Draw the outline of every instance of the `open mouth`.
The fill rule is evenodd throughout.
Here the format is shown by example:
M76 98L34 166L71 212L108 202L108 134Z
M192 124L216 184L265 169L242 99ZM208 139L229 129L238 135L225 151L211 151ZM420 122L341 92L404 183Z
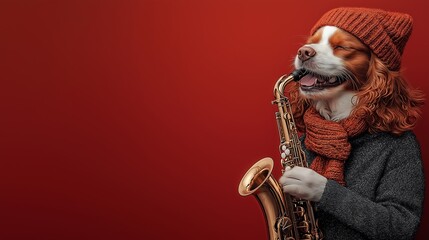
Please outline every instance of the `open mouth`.
M345 77L343 76L326 76L322 75L306 70L307 74L300 79L299 83L302 90L307 91L323 90L323 89L337 86L341 84L346 81Z

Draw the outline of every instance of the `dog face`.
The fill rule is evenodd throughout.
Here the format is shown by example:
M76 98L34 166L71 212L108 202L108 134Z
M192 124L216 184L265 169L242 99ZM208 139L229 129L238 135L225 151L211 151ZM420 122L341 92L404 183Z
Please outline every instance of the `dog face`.
M343 92L355 92L365 83L371 54L369 48L352 35L336 27L330 26L324 26L308 39L307 43L299 49L294 62L296 68L305 68L309 73L300 80L300 94L305 98L313 100L328 100L338 98Z

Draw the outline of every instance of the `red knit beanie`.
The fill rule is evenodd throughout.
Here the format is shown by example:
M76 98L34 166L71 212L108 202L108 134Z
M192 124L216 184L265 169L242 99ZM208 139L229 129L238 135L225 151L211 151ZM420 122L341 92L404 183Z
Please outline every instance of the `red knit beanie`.
M384 62L390 70L396 71L400 69L401 57L406 43L412 31L412 17L407 14L395 12L389 12L379 9L357 8L337 8L331 10L324 14L314 26L311 31L311 36L321 27L327 25L335 26L344 30L354 35L370 48L378 58Z

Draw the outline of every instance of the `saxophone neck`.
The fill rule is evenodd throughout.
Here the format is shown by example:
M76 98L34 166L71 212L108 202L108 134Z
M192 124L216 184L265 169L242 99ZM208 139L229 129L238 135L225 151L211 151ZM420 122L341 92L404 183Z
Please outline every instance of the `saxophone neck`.
M293 71L293 72L288 75L284 75L280 77L274 86L274 95L276 98L276 100L279 100L278 97L284 98L284 90L287 84L288 84L293 81L298 81L304 76L308 73L306 69L301 68Z

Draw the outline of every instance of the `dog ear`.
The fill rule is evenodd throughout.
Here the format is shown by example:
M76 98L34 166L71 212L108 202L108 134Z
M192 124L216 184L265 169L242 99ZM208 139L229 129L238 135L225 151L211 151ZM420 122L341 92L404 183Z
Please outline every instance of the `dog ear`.
M411 88L404 79L400 72L388 70L387 66L378 58L372 53L367 76L367 81L361 88L357 95L358 101L356 111L366 116L370 132L388 132L399 135L405 131L410 130L414 127L417 120L420 116L420 108L423 104L424 98L422 92Z

